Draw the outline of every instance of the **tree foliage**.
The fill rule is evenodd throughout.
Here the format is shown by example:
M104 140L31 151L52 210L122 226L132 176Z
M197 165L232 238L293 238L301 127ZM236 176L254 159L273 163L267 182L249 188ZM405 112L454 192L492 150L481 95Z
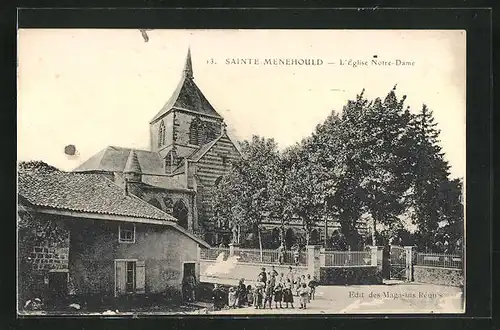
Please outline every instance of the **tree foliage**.
M265 213L280 220L283 229L292 217L300 217L308 235L318 220L335 219L340 225L340 232L335 239L337 245L358 248L366 242L359 231L360 219L368 214L375 230L372 240L379 236L376 230L378 224L383 226L383 235L391 235L394 240L403 242L413 241L423 249L439 249L437 245L457 246L463 236L463 205L460 199L462 189L460 181L449 179L449 168L439 143L439 134L431 111L424 105L420 113L413 115L405 105L406 96L396 97L396 86L382 99L367 100L363 91L353 100L349 100L340 115L333 111L315 130L309 137L280 153L274 140L257 137L242 143L243 158L235 163L223 181L225 186L219 187L214 200L220 214L241 225L259 226ZM410 233L403 225L406 214L411 214L411 219L418 229L416 234Z

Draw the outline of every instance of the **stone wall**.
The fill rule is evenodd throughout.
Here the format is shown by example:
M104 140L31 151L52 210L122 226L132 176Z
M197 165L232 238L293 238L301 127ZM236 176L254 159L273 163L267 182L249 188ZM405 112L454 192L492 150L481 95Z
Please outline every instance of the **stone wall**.
M68 247L54 247L49 245L41 246L35 246L31 255L33 270L42 271L46 270L59 269L68 269L69 243L69 234L68 236Z
M420 266L415 265L413 269L413 277L415 282L434 284L441 285L446 285L450 286L463 287L464 283L464 278L462 269L455 269L438 267Z

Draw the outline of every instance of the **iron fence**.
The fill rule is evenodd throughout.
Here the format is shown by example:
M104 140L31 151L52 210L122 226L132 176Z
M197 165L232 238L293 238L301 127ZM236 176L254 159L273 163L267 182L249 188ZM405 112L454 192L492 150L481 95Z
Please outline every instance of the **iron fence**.
M328 267L358 266L371 266L371 251L324 251L325 261L325 266Z
M296 254L292 251L284 251L280 259L279 251L275 250L263 249L262 252L262 257L259 249L247 249L242 248L238 249L235 249L234 253L239 257L238 262L257 263L280 264L295 265L307 265L307 255L306 251L300 251L298 255L298 259L296 263L295 258Z
M216 260L220 254L221 255L223 252L223 259L227 259L227 258L230 254L229 248L202 248L201 251L200 255L200 259L205 260Z
M439 267L446 268L451 268L462 269L463 266L462 257L458 255L454 255L439 253L417 253L416 261L415 264L419 266Z

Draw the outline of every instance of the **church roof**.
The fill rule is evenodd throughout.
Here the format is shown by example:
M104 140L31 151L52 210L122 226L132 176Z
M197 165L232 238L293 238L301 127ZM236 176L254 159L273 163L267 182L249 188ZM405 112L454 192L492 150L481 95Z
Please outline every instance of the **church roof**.
M123 172L132 153L130 148L125 148L112 146L108 146L73 170L75 172L92 172L96 171L101 172ZM157 174L164 175L165 173L160 155L158 153L144 150L138 150L134 150L135 157L132 156L131 162L131 166L139 169L139 171L145 174ZM136 164L133 158L137 160Z
M187 110L206 115L222 118L213 107L203 94L194 81L190 49L188 51L186 61L182 76L177 87L168 101L151 121L151 124L174 108L182 110Z

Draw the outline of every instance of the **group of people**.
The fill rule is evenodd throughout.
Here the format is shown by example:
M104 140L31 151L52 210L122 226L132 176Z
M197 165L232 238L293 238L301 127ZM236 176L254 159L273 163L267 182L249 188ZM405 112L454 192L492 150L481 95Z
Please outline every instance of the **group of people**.
M300 309L306 309L309 302L314 299L316 287L318 283L315 277L311 278L310 274L304 275L299 275L290 267L286 277L283 273L279 274L272 265L272 270L266 273L266 269L262 268L257 279L257 284L253 287L244 283L245 279L240 279L238 286L234 287L230 287L227 297L227 303L230 308L237 308L253 306L257 309L263 309L267 308L272 309L272 302L276 308L289 308L289 304L294 309L294 296L299 297ZM219 310L225 306L225 301L223 291L216 284L213 291L214 310Z

